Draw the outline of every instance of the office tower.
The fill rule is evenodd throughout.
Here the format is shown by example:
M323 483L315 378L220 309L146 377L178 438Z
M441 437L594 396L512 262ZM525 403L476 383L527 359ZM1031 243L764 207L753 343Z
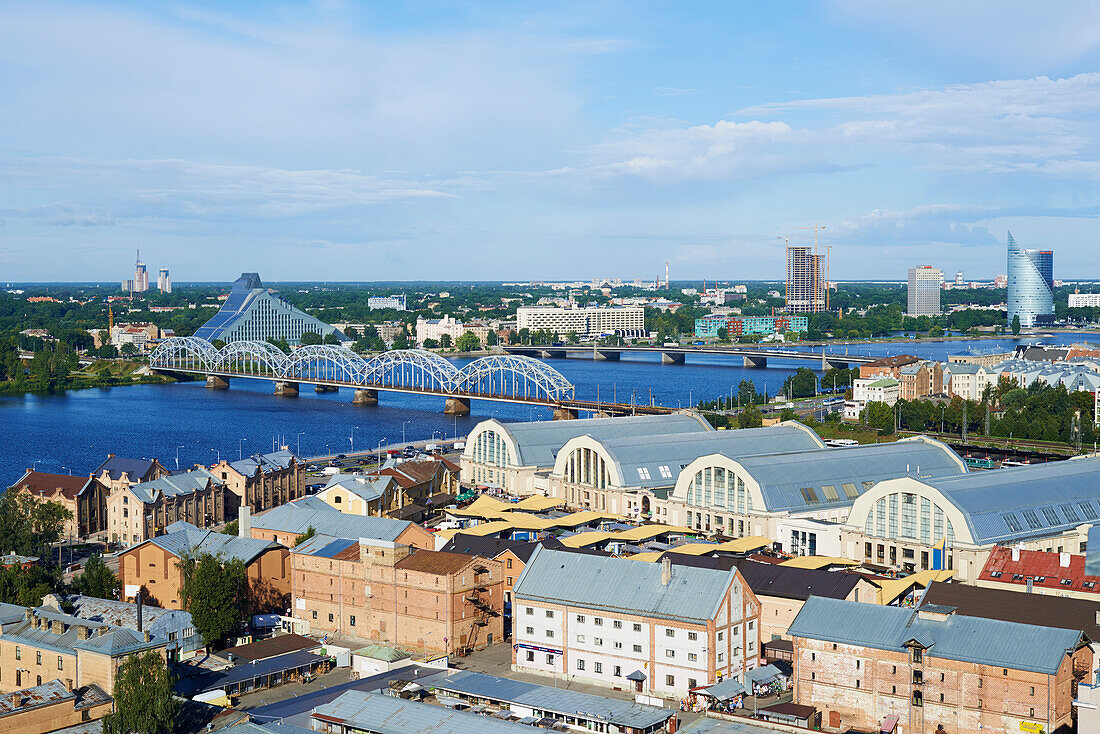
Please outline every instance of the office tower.
M787 246L786 311L791 312L821 312L827 309L827 272L824 272L824 257L816 252L816 248L808 246Z
M1007 318L1009 325L1017 315L1023 328L1028 328L1053 322L1054 315L1053 294L1053 252L1020 248L1009 231L1007 238L1008 252L1008 273Z
M159 270L157 282L158 290L163 293L172 293L172 283L168 268L163 268Z
M135 266L135 272L133 292L138 293L147 291L149 286L147 266L140 260L140 251L138 249Z
M943 274L941 270L927 265L908 269L908 295L907 314L911 317L940 315L940 293Z

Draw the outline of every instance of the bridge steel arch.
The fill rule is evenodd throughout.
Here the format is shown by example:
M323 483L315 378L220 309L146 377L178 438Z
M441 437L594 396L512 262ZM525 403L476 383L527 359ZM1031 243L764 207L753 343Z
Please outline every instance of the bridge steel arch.
M282 377L288 356L277 347L265 341L236 341L226 344L219 352L219 357L215 367L217 372L228 372L244 376L267 377Z
M304 382L343 382L355 385L363 385L369 370L369 363L346 347L329 345L312 345L298 348L289 356L284 365L283 377Z
M454 392L459 394L484 395L550 402L557 402L574 397L574 386L555 369L534 358L514 355L492 355L474 360L459 371L454 380Z
M372 386L401 388L449 393L453 392L454 379L459 371L452 363L436 354L425 350L415 349L411 350L396 350L383 353L368 361L363 384Z
M172 337L159 344L150 355L150 366L155 368L188 370L208 372L214 370L219 358L219 352L211 343L204 339L193 337Z

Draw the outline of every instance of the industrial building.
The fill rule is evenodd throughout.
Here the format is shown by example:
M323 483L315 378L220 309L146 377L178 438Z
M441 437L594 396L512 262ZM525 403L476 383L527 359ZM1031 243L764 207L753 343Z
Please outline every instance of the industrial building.
M1053 291L1053 252L1020 248L1009 231L1007 238L1008 249L1007 264L1008 281L1007 302L1007 318L1009 325L1018 315L1022 328L1029 328L1051 323L1054 318Z
M606 334L614 334L624 337L640 337L648 335L644 321L644 308L639 306L579 306L572 304L564 307L542 306L522 306L517 309L517 330L546 331L563 336L570 333L585 338Z
M632 687L635 691L680 697L696 687L731 678L743 681L745 673L759 664L759 602L737 571L674 565L668 558L656 563L539 548L532 554L513 590L513 670L565 679L576 679L610 687Z
M347 341L347 337L334 327L319 320L298 309L269 289L264 288L258 273L244 273L234 282L231 292L216 315L196 330L194 336L209 341L219 340L225 342L247 340L264 341L269 339L284 340L291 346L299 345L303 334L307 332L315 333L323 337L333 335L342 341Z
M1065 461L948 476L929 476L924 461L905 475L879 482L854 501L842 532L846 557L884 565L921 569L938 567L956 570L961 581L974 583L990 554L997 545L1013 545L1036 550L1076 549L1085 541L1084 524L1095 523L1100 516L1100 489L1095 480L1100 467L1099 458L1081 457ZM944 553L940 565L934 564L936 552Z
M939 315L941 311L940 301L941 285L943 278L942 270L929 266L922 266L908 269L907 316L914 317Z

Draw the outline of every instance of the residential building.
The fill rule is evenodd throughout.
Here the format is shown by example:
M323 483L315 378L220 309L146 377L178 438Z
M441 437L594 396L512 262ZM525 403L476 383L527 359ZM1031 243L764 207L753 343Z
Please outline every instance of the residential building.
M1068 296L1068 308L1100 308L1100 293L1073 293Z
M638 443L645 443L647 437L674 433L713 432L713 427L697 413L685 412L670 415L597 418L563 421L504 422L491 419L479 422L468 435L461 459L461 475L467 483L501 489L509 495L520 496L549 493L548 474L554 467L559 450L571 439L587 435L598 440L611 437L635 438Z
M38 502L57 502L72 513L72 518L65 521L63 535L69 538L88 538L107 530L107 489L101 482L93 477L72 476L29 470L10 488L10 492L23 493Z
M231 516L235 515L238 507L248 506L254 514L305 496L306 479L305 463L287 449L265 454L251 455L237 461L223 460L211 467L211 472L226 486L228 504L227 513Z
M176 522L168 526L166 534L156 536L127 549L119 556L119 579L124 588L139 587L144 598L155 604L170 609L184 609L184 601L181 597L183 573L179 563L184 559L209 554L225 562L237 560L242 562L246 569L250 607L257 611L279 611L285 609L290 593L290 566L287 548L275 542L225 534L197 527L189 522Z
M385 514L384 507L389 505L396 486L396 481L391 477L368 476L360 474L340 473L331 476L323 488L318 491L315 498L327 504L336 511L353 515L381 517Z
M435 549L435 539L433 534L421 526L409 521L380 517L361 516L334 511L322 502L316 502L320 509L315 506L308 508L292 503L275 508L240 523L239 528L242 535L292 546L299 535L306 534L311 528L316 532L347 538L364 538L427 549Z
M402 646L451 654L480 649L503 640L503 571L500 562L476 556L419 549L390 542L361 538L357 540L318 535L292 549L293 589L293 614L315 632L332 632Z
M1079 631L959 615L947 607L931 606L913 609L810 597L788 630L794 641L794 702L822 709L822 727L832 732L852 728L959 734L978 731L1005 734L1022 731L1069 731L1072 726L1072 704L1080 681L1092 682L1092 652L1088 639Z
M613 437L597 439L590 435L581 435L559 446L554 467L550 475L550 496L564 500L571 506L626 515L630 517L682 524L683 513L676 514L672 505L660 502L668 498L684 468L700 457L721 454L732 457L750 456L783 451L803 451L823 448L824 444L813 431L796 422L790 421L763 428L654 435L641 442L637 437Z
M1038 596L1052 596L1100 602L1100 575L1089 574L1085 569L1086 556L1076 552L1082 544L1063 542L1054 551L1001 547L993 547L975 585L990 589L1023 591Z
M65 603L72 607L72 615L91 622L106 623L140 633L147 631L156 638L166 640L166 657L170 662L189 659L205 650L202 636L196 630L190 613L179 609L167 609L144 603L140 607L135 603L73 594L64 598Z
M83 725L90 726L112 711L114 707L112 698L100 687L94 684L74 689L71 685L55 678L39 685L12 692L0 698L0 721L8 734L41 734Z
M636 691L665 696L683 696L692 688L725 679L744 680L745 672L757 666L760 657L759 602L736 569L722 570L675 565L668 558L656 563L539 548L532 554L513 591L513 670L613 687L633 686Z
M1007 236L1008 256L1008 272L1007 319L1010 326L1017 315L1023 328L1031 328L1052 322L1054 317L1053 292L1053 252L1020 248L1009 231Z
M778 538L778 521L797 516L841 523L849 519L861 497L886 480L915 476L930 478L950 477L967 472L965 462L944 443L921 436L884 444L803 450L773 442L773 453L756 453L739 456L723 451L709 452L690 462L680 471L668 501L668 522L706 533L718 533L735 537L754 536ZM729 433L744 433L746 428Z
M937 315L941 314L940 299L941 284L943 280L943 271L927 265L908 269L908 286L907 315L913 317Z
M155 324L147 323L125 323L115 324L110 331L110 341L112 345L119 349L128 344L132 344L140 351L144 351L147 345L160 338L161 332Z
M161 268L158 273L157 286L160 292L168 294L172 293L172 281L168 268Z
M155 459L130 459L109 454L106 460L93 472L93 476L106 487L109 496L119 490L141 482L151 481L168 475L169 471L165 468Z
M465 323L456 319L448 314L439 319L426 319L422 317L418 317L415 328L416 344L423 346L426 340L432 340L439 343L444 335L450 338L452 345L464 334L469 332L475 335L483 345L486 343L490 329L488 325L478 322Z
M889 377L875 377L871 378L858 378L853 380L852 387L853 393L852 400L865 406L868 402L878 402L893 406L901 396L901 383L896 379Z
M0 603L0 691L11 692L57 679L77 689L95 684L104 690L113 690L117 668L132 655L152 651L163 655L168 640L155 637L148 631L138 632L116 625L93 622L60 612L56 597L47 596L43 606L33 608Z
M826 311L827 306L828 276L823 257L814 248L802 246L788 246L786 250L787 264L786 289L786 311L793 313L816 312Z
M245 340L264 341L269 339L284 340L291 346L300 345L302 334L308 332L315 333L323 337L333 335L341 341L347 341L346 336L334 327L315 318L295 307L272 290L264 288L258 273L244 273L234 282L231 292L216 315L196 330L194 336L209 341L219 340L229 342Z
M987 368L978 364L966 363L947 363L943 368L943 380L948 395L961 397L966 400L976 401L981 399L986 386L996 386L999 378L1000 372L995 368Z
M919 363L921 359L912 355L895 355L868 362L860 365L860 378L889 377L895 379L899 379L901 369L907 365Z
M949 355L948 360L949 363L965 363L976 364L988 368L998 365L1014 358L1014 351L1007 351L1000 349L990 349L988 350L976 350L961 354Z
M925 463L910 468L909 475L878 482L854 502L844 526L845 557L908 570L939 568L957 570L960 581L975 583L997 545L1014 545L1033 550L1076 550L1085 540L1084 524L1096 522L1100 515L1100 489L1093 480L1100 465L1099 458L1083 457L1065 461L938 477L928 476ZM942 558L939 566L934 564L936 552L942 548Z
M450 504L458 490L459 467L449 460L434 457L387 464L383 469L362 475L340 473L331 477L325 486L316 496L337 510L351 514L380 516L419 521L429 512L429 508Z
M581 306L571 303L563 307L543 306L521 306L517 308L517 330L548 331L563 337L572 332L583 339L606 334L615 334L626 338L647 336L644 320L644 308L640 306Z
M899 371L900 391L900 398L908 401L941 394L944 392L943 378L944 379L943 367L940 363L924 361L903 366Z
M225 485L206 468L199 466L189 471L135 484L110 492L107 501L110 541L125 547L135 545L164 532L171 523L182 520L203 528L219 525L226 521Z
M713 314L695 319L695 336L717 337L719 328L726 328L729 338L736 338L740 336L757 334L764 335L777 333L796 332L803 333L808 330L808 317L784 315L772 316L737 316Z
M368 297L368 310L392 309L402 311L407 311L407 301L405 293L400 295L382 296L376 296Z

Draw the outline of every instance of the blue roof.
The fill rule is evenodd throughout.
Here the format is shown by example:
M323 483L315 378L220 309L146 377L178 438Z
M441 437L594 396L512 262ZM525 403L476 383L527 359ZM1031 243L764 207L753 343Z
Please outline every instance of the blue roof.
M1088 532L1086 547L1086 553L1085 574L1091 576L1100 576L1100 525L1093 525Z
M281 547L276 542L225 534L207 529L202 529L184 521L176 521L168 526L166 534L152 538L134 547L138 548L147 543L151 543L178 557L208 553L224 560L239 560L246 564L250 563L266 551Z
M251 477L256 474L257 469L261 469L264 473L278 471L285 469L292 465L298 458L292 453L286 449L266 454L258 454L249 456L229 464L234 470L243 475Z
M112 480L119 480L125 472L132 481L139 481L150 471L155 464L155 460L145 459L133 459L117 456L110 456L95 471L95 476L99 476L106 471L108 475Z
M387 489L396 479L390 475L370 477L363 475L344 473L339 473L332 476L321 491L338 486L362 499L366 502L373 502L383 497Z
M531 734L532 727L522 724L509 722L483 715L446 708L363 691L352 690L344 693L335 700L316 708L314 713L347 722L352 729L380 734L408 734L412 732L438 734Z
M1100 458L1082 457L1063 461L973 473L960 476L922 480L939 491L964 514L975 543L982 544L1013 542L1021 539L1054 535L1086 523L1095 523L1100 517Z
M662 724L675 714L671 710L562 688L531 683L474 672L454 672L441 679L432 679L429 684L430 689L497 701L564 715L578 715L607 722L621 728L647 729Z
M329 657L302 651L295 651L268 658L239 664L225 670L202 673L185 679L183 683L191 694L214 690L278 672L287 671L323 662Z
M667 585L661 584L662 564L612 557L553 550L540 546L531 556L513 589L513 597L519 604L525 600L572 605L622 614L643 614L665 619L703 624L714 617L722 600L736 575L735 570L721 570L680 565L673 565L671 581Z
M300 554L329 558L333 558L340 553L349 548L358 544L358 539L337 538L327 535L316 535L305 542L293 548L292 552Z
M255 516L252 521L252 528L286 532L296 535L304 533L311 527L324 530L328 536L345 538L367 538L393 542L414 523L388 518L361 516L345 514L333 509L309 509L296 506L292 503L278 507Z
M145 503L153 503L162 496L178 496L205 490L211 483L218 484L219 480L209 471L204 468L197 468L183 473L166 476L150 481L132 485L129 490L141 501Z
M900 652L907 652L906 643L915 639L926 648L925 654L934 658L1030 671L1051 675L1057 672L1065 656L1075 650L1082 639L1081 631L1054 628L952 614L941 616L901 607L885 606L816 597L810 597L788 629L790 636Z
M235 329L238 325L248 326L251 322L246 318L261 303L266 303L280 315L290 317L279 321L296 322L298 326L305 325L310 330L322 335L335 334L343 340L347 340L342 332L294 307L284 299L264 288L257 273L243 273L233 285L231 292L216 315L196 330L194 336L209 341L217 339L232 341L241 338L287 338L291 344L298 344L300 329L290 330L287 326L277 325L266 326L264 335L249 333L242 337L238 335Z

